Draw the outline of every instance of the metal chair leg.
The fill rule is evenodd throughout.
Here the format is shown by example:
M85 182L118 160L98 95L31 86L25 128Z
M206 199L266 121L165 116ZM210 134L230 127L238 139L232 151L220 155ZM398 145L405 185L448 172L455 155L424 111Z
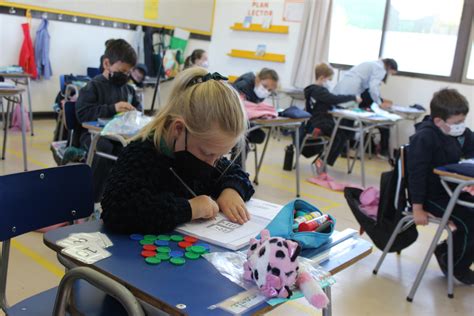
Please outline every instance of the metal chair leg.
M384 249L382 256L379 259L373 271L373 274L376 275L382 264L385 258L393 244L400 231L401 231L405 224L411 221L413 221L413 216L411 215L407 215L401 219L397 225L388 242Z
M452 232L448 225L447 224L446 229L446 230L448 234L447 242L448 252L448 273L447 277L448 287L448 297L453 299L454 295L454 282L453 271L454 267L453 254L453 239Z

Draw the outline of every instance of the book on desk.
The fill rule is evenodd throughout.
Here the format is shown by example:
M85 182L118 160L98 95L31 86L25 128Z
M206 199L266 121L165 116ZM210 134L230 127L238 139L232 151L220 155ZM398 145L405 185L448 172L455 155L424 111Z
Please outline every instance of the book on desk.
M250 220L246 223L242 225L229 221L222 213L218 213L215 219L201 221L199 220L181 225L176 230L181 233L193 236L204 241L232 250L238 250L248 245L250 239L258 235L278 213L283 206L257 199L252 199L246 203L247 209L250 214Z

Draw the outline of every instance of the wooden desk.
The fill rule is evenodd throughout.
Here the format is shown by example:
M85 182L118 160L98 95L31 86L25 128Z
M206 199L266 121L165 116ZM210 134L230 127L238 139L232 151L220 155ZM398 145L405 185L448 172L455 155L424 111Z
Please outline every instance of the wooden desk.
M27 161L26 134L26 128L24 120L23 111L23 102L22 93L26 90L19 88L13 88L11 89L0 89L0 101L2 113L2 118L4 131L4 135L2 153L2 160L4 160L5 156L7 140L9 125L10 112L13 113L15 104L17 102L19 103L21 116L21 125L22 143L23 159L24 171L28 170ZM3 99L7 100L7 106L6 113L3 104ZM14 98L17 97L17 100Z
M295 119L283 117L279 117L272 119L256 119L249 121L255 125L248 129L247 133L261 128L265 128L270 129L266 136L264 147L260 159L257 159L256 173L254 179L254 183L258 185L258 177L268 145L272 133L274 128L285 128L294 129L295 133L295 139L299 140L300 126L309 119ZM296 196L299 197L300 195L300 171L299 160L300 146L299 141L295 141L296 147L295 153L296 165L295 172L296 170ZM242 168L245 170L246 153L244 149L242 152ZM243 144L242 148L245 148L245 144Z
M31 81L30 82L31 75L27 73L6 73L0 72L0 77L4 77L5 78L10 79L16 83L16 84L20 84L26 86L26 88L28 99L29 113L31 125L31 136L33 136L34 135L33 118L31 95L30 85Z
M64 227L49 232L44 235L44 243L50 248L59 253L61 248L56 245L57 241L66 237L71 233L100 231L106 233L114 245L106 250L111 252L112 256L89 266L92 268L116 280L128 288L137 298L150 305L173 315L231 315L221 309L209 309L207 308L244 291L241 287L229 280L217 271L210 263L203 259L188 262L183 266L174 266L166 261L156 266L151 266L146 264L140 255L141 247L137 241L131 241L127 235L114 234L107 231L99 221L81 224ZM369 254L373 245L363 239L352 237L340 242L337 246L341 247L346 241L346 251L341 251L326 259L321 260L320 265L328 271L335 273L348 267ZM261 303L244 315L260 314L273 308L266 303ZM323 245L318 251L306 253L313 255L321 254L331 249L325 249ZM211 245L211 252L228 251L222 248ZM77 265L85 265L77 260L71 259ZM330 308L323 313L330 315Z

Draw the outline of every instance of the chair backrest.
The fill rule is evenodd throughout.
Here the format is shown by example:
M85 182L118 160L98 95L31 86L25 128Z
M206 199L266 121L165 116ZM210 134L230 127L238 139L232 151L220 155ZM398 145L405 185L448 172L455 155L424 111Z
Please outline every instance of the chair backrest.
M0 176L0 193L1 213L2 217L0 221L0 241L8 240L16 236L55 224L75 220L89 216L93 211L92 176L90 167L84 164L77 164L32 171L15 174Z
M66 101L64 104L64 117L65 127L69 130L74 130L78 128L79 126L79 121L77 120L76 111L76 102L74 101Z
M397 187L394 201L396 210L401 208L399 207L403 207L405 211L410 205L410 196L408 186L408 157L409 145L405 144L400 147L399 152L399 156L397 162L396 168L398 169ZM406 201L404 206L399 205L400 201Z
M101 72L99 68L92 67L88 67L87 70L87 76L91 78L91 79L100 74Z

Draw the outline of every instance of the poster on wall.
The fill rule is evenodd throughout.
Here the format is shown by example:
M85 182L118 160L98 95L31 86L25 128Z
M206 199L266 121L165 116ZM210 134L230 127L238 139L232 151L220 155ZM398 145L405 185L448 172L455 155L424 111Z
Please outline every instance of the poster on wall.
M284 4L283 19L284 21L291 22L301 22L303 17L304 7L304 0L285 0Z

